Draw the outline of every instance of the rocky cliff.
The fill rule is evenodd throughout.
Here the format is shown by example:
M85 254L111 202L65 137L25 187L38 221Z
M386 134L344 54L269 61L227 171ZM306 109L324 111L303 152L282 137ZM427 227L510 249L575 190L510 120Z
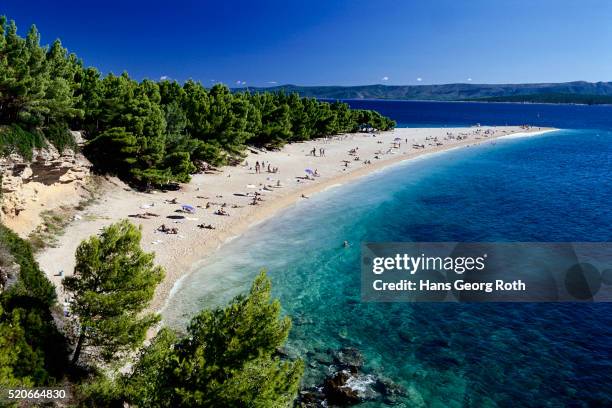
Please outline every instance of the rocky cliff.
M32 161L27 161L17 154L0 158L0 172L2 176L0 203L0 221L24 237L40 223L40 216L42 212L52 210L61 206L78 204L86 193L85 187L89 178L91 163L81 154L69 149L61 153L50 144L47 148L34 150ZM72 132L79 143L81 139L79 132Z

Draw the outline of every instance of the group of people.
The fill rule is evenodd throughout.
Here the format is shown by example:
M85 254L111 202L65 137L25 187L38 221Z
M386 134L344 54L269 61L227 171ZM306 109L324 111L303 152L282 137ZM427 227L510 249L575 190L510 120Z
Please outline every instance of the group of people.
M167 234L175 235L178 234L178 229L175 227L166 227L165 224L162 224L157 230L160 232Z
M201 229L209 229L213 230L216 229L213 225L209 224L198 224L197 227Z
M325 155L325 150L324 148L320 148L318 149L319 155L319 157L324 157ZM314 146L310 152L311 155L317 157L317 150Z
M255 192L251 202L250 204L253 205L257 205L260 204L258 203L263 201L262 194L258 192Z
M266 162L264 161L260 162L256 160L255 167L255 173L259 175L262 171L262 169L266 168ZM278 167L272 167L269 161L267 164L267 173L278 173L279 169ZM248 166L248 161L247 164Z
M225 216L229 216L230 214L226 212L224 208L222 207L221 207L215 211L214 214L216 215Z

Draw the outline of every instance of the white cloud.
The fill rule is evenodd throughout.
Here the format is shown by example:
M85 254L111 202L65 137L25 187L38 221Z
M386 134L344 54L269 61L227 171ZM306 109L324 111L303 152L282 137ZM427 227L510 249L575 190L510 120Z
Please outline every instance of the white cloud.
M276 84L279 82L275 81L269 81L266 83L271 84Z
M389 79L389 77L388 76L384 76L383 78L382 76L382 81L388 81Z
M161 75L163 76L160 76L160 80L162 81L170 79L169 76L165 75Z
M238 85L245 85L246 83L246 81L237 80L236 83Z
M420 78L419 76L416 80L419 82L423 81L422 80L421 76Z
M470 78L467 78L468 83L469 82L473 81L472 80L471 76Z

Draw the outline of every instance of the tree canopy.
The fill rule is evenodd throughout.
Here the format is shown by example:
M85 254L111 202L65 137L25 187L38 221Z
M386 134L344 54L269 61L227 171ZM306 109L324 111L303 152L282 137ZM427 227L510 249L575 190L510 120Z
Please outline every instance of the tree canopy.
M291 324L288 317L280 318L281 308L278 300L271 301L271 284L263 271L255 280L248 294L236 297L226 307L203 311L192 319L185 336L181 338L168 329L163 329L143 352L132 373L125 377L124 384L128 401L138 406L163 407L290 407L297 393L303 369L302 361L281 360L276 354L287 338Z
M51 311L57 299L53 285L47 279L35 261L30 245L0 223L0 388L22 386L39 386L52 385L61 380L66 370L67 354L67 345L65 339L57 330Z
M102 76L95 68L87 67L73 54L69 54L58 39L49 47L40 46L40 35L33 25L24 39L18 35L16 24L2 16L0 20L0 155L16 151L27 157L33 148L43 146L47 139L60 149L75 143L67 129L84 129L86 138L85 153L99 171L115 174L126 180L144 188L174 181L187 182L202 161L215 165L230 164L241 158L248 144L277 149L286 142L306 140L336 134L356 131L365 126L382 130L393 128L396 123L374 111L350 109L347 104L340 102L331 103L280 92L234 92L220 83L207 90L201 83L189 80L182 84L175 81L135 81L127 74Z
M289 317L281 317L281 307L278 300L271 300L271 284L264 271L256 278L248 294L237 296L227 306L203 311L192 319L184 336L163 327L148 346L130 358L133 362L132 371L107 377L103 372L89 371L91 378L82 384L84 372L77 373L69 363L66 333L59 332L50 311L56 304L55 291L34 260L30 246L0 223L0 270L18 266L18 279L6 287L6 275L0 281L0 388L64 385L67 378L74 383L73 394L78 406L123 406L127 401L131 406L148 407L291 407L297 393L303 370L303 363L280 357L278 351L286 341L291 325ZM126 220L104 229L100 236L83 241L77 250L75 274L63 281L73 297L71 310L81 326L72 363L78 362L80 350L87 346L110 367L118 367L126 362L124 352L141 347L147 329L157 320L157 315L142 313L163 274L161 268L153 266L153 255L140 249L140 231ZM90 359L90 369L96 367L97 359ZM64 329L69 320L58 318Z
M133 350L142 344L147 330L160 319L156 314L142 313L152 298L157 285L163 279L164 273L162 267L153 265L154 253L144 253L140 246L141 230L128 221L124 220L104 228L100 236L94 236L82 242L77 249L74 275L64 278L63 285L74 296L70 308L78 318L80 331L72 362L78 362L83 347L95 347L98 354L106 361L110 361L122 352Z

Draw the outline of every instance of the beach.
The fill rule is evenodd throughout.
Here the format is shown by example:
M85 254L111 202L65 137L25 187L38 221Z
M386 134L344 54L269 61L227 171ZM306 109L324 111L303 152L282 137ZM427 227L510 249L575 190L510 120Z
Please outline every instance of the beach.
M152 310L160 310L177 281L191 271L195 263L204 259L228 240L238 236L252 225L271 217L278 211L328 188L348 182L398 162L455 148L465 148L501 137L536 134L554 130L549 128L509 126L505 127L482 127L462 128L401 128L377 134L367 133L350 134L300 143L289 144L277 151L250 150L241 164L194 175L190 183L182 185L180 191L155 191L148 193L134 191L115 179L109 179L103 195L95 202L77 213L53 247L48 247L37 254L37 260L49 278L59 289L61 302L67 301L61 291L61 279L71 274L75 266L74 254L79 243L88 237L99 233L102 228L121 219L128 219L142 227L142 247L147 251L155 251L155 262L165 268L166 276L158 288L151 306Z

